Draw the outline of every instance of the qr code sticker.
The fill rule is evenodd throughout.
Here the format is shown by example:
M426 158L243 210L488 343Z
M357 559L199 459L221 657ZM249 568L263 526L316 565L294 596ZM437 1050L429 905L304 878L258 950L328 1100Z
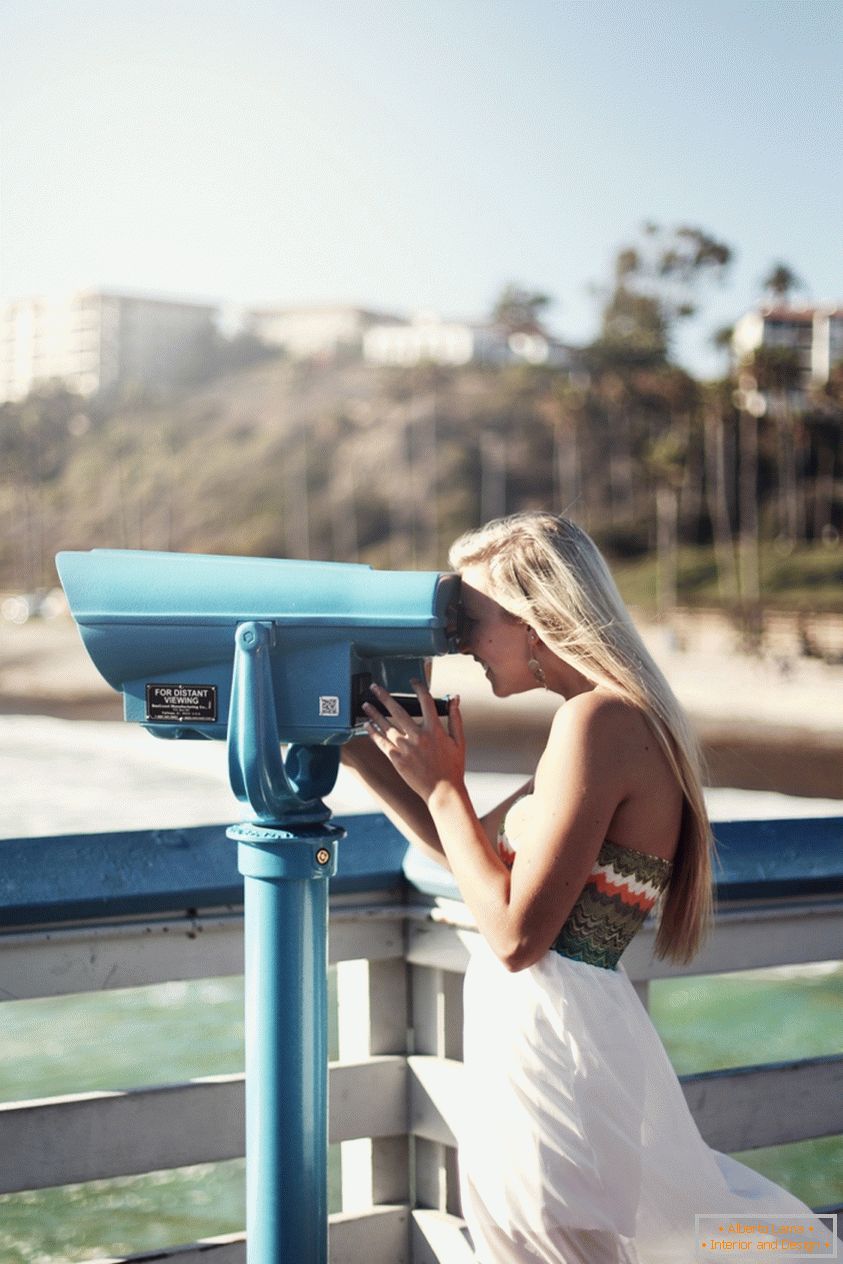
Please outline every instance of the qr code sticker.
M335 696L319 696L319 716L332 717L337 717L339 714L339 698Z

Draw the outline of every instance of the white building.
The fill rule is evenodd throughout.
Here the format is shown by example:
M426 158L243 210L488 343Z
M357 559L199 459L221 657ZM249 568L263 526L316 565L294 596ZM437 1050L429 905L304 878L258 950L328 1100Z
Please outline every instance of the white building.
M497 364L524 362L535 364L570 365L570 352L560 344L536 332L509 333L500 327L480 322L444 322L434 315L421 314L410 323L372 326L363 337L363 354L367 361L384 365L411 366L426 361L446 365L465 365L470 363Z
M349 305L335 305L288 308L254 309L245 312L244 328L268 345L283 348L294 360L320 356L332 356L344 351L360 353L366 331L375 325L390 327L401 322L399 317L375 312Z
M57 380L86 396L122 384L165 385L188 377L207 352L216 310L213 306L169 299L91 290L59 297L29 297L8 302L0 311L0 401L20 399L38 384Z
M788 348L797 353L802 371L804 386L821 385L827 381L832 367L843 360L843 308L832 305L798 308L779 306L766 306L747 313L735 323L732 340L732 349L738 363L748 358L759 348Z

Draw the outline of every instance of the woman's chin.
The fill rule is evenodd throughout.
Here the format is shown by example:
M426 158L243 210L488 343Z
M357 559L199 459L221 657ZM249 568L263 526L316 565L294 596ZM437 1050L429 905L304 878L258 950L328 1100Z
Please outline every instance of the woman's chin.
M485 678L491 690L496 696L500 696L498 684L489 669L484 667L483 669Z
M489 668L484 667L484 674L489 685L494 695L498 697L507 697L514 693L522 691L512 682L507 682L501 679Z
M528 682L513 681L507 682L502 681L487 673L487 679L494 695L498 697L503 698L529 692L535 689L539 688L532 680Z

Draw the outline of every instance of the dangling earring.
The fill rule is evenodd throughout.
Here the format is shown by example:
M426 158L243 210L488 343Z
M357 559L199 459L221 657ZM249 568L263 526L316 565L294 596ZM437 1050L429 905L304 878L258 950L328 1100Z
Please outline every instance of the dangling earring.
M539 685L545 689L548 688L545 674L541 665L535 656L535 648L537 641L535 634L530 631L528 638L528 642L531 654L527 666Z

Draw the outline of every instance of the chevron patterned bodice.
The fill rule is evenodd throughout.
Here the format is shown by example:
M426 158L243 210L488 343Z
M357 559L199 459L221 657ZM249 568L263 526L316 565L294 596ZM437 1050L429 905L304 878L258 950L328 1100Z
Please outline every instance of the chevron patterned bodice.
M607 969L616 969L618 960L641 926L669 881L674 862L605 839L585 885L552 947L553 951L570 958ZM519 828L528 810L525 805L530 796L524 796L510 808L498 834L498 852L505 864L511 868L515 858Z

